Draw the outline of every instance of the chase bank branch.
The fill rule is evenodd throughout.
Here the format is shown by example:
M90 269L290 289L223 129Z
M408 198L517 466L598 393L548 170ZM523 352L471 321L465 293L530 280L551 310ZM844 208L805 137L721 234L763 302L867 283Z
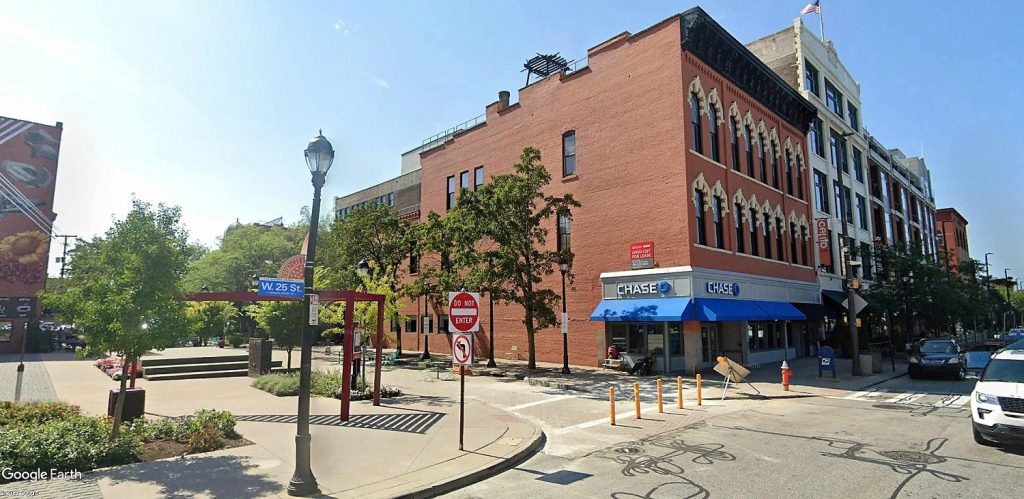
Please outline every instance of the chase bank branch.
M642 358L649 349L654 353L655 371L666 373L693 373L714 365L717 356L724 355L747 366L780 361L785 359L808 355L817 339L816 321L809 322L808 317L815 318L821 306L820 287L813 283L695 267L676 267L601 273L602 298L591 314L590 320L604 322L604 344L613 345L634 359Z

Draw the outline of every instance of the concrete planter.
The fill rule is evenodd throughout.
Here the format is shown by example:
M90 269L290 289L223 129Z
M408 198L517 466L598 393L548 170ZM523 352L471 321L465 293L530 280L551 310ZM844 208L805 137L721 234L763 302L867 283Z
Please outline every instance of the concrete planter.
M872 354L869 353L865 354L860 354L859 357L861 372L865 375L870 375L872 372Z
M882 353L877 351L871 352L872 364L872 373L879 373L883 372L882 363Z

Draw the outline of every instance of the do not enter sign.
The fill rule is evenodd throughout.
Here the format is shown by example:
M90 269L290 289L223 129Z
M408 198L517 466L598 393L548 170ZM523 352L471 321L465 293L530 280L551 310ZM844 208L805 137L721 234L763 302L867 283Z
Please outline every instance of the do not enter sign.
M449 292L449 332L456 333L474 332L479 330L479 307L480 297L478 293L460 292Z

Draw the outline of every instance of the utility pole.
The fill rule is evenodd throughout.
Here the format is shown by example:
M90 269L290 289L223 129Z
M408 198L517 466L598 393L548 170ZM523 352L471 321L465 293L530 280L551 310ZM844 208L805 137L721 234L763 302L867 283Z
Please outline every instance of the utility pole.
M77 238L77 235L55 235L54 237L63 239L62 246L63 244L62 256L60 259L61 266L60 275L60 281L62 286L63 286L66 268L66 263L68 248L68 239L73 238Z

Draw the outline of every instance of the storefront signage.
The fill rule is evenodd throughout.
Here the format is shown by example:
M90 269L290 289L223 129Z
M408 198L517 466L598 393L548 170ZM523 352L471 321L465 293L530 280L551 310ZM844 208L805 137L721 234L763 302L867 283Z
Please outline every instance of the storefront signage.
M816 227L816 238L819 255L819 259L820 265L828 267L832 265L831 245L830 242L828 220L827 218L820 218L815 219Z
M630 243L630 254L631 264L630 268L633 270L645 269L654 267L653 248L653 242L649 241Z
M740 292L740 287L738 283L710 281L706 283L705 289L707 293L712 294L739 296Z
M668 294L672 290L672 286L670 282L666 280L662 280L659 282L632 283L624 283L616 285L616 291L618 295L664 294Z

